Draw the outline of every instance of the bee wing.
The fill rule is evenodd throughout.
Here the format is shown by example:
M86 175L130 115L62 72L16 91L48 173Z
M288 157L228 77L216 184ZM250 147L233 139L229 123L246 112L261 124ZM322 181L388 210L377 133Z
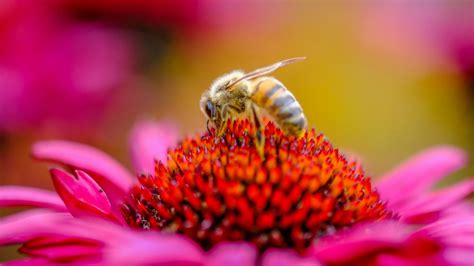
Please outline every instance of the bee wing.
M296 58L292 58L280 61L271 65L260 68L246 74L237 80L233 82L226 87L229 91L234 85L243 80L247 80L256 78L270 73L286 65L304 60L307 57L294 57Z

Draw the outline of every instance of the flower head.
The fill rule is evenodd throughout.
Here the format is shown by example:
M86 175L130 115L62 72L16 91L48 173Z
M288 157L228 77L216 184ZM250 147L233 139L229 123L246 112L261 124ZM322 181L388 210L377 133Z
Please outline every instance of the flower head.
M310 246L313 240L336 230L364 221L382 219L391 216L359 165L349 161L321 134L309 131L300 139L285 136L272 122L268 124L265 131L264 159L260 157L253 142L255 128L248 120L229 123L224 136L207 135L184 139L175 150L169 151L167 163L157 162L155 174L139 176L139 183L132 188L129 202L124 208L124 217L129 225L135 228L162 230L181 233L193 239L207 249L222 241L248 240L261 249L272 247L290 247L301 251Z
M0 220L0 244L21 243L20 251L32 258L26 263L47 263L67 262L97 264L140 264L251 265L321 265L387 264L434 265L468 264L474 238L472 231L472 206L463 200L473 192L473 181L469 180L436 192L428 191L434 183L465 164L465 154L456 148L438 147L417 156L373 185L357 163L347 159L321 135L310 129L300 140L286 136L271 123L266 125L264 159L259 156L253 144L254 127L245 120L228 124L225 134L220 137L208 133L184 140L165 154L162 147L176 144L149 140L158 136L162 139L175 140L163 136L164 130L150 122L140 123L132 138L134 161L143 173L133 186L131 176L121 165L101 152L83 145L58 141L42 142L35 145L32 152L36 158L61 163L73 172L52 168L51 173L57 194L32 188L0 187L0 205L41 207L49 209L24 212ZM154 149L136 150L145 143L159 144L155 154L149 152Z

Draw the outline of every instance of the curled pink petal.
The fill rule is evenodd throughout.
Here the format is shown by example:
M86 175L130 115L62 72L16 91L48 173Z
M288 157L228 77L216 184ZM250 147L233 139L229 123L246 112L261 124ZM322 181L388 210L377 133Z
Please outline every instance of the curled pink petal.
M402 220L408 223L425 223L432 222L438 218L441 212L445 210L466 198L474 192L474 180L469 180L429 194L425 194L413 199L404 205L403 208L398 210L398 213L402 216Z
M102 189L89 175L82 171L77 170L75 176L58 169L51 169L50 171L55 188L59 195L62 199L73 216L80 217L90 215L115 220L114 216L112 213L110 202Z
M315 258L311 257L304 257L298 254L292 250L274 249L270 249L265 252L262 259L261 265L264 266L292 265L297 266L317 266L322 264L318 262Z
M463 167L467 161L467 157L466 153L459 149L452 147L446 146L444 147L438 147L430 149L419 154L401 165L391 172L382 177L376 184L382 198L388 202L388 207L394 209L401 208L405 201L412 197L416 197L428 189L441 179L453 172Z
M219 244L212 249L207 256L206 266L217 266L222 265L231 266L248 265L252 265L256 264L257 258L257 252L256 247L248 243L242 242L233 243L228 242Z
M33 207L46 208L59 211L65 211L67 210L64 204L61 200L56 193L45 190L33 188L14 186L0 186L0 207L10 206L17 207Z
M121 201L132 183L132 175L119 163L106 154L92 147L86 145L65 141L43 141L35 143L32 149L32 154L34 158L59 163L80 170L88 172L106 193L114 209L119 201Z
M165 162L167 158L167 149L171 146L177 143L177 129L169 124L159 123L149 120L144 120L137 123L132 130L130 138L130 148L132 160L135 170L140 173L154 173L155 165L155 160Z

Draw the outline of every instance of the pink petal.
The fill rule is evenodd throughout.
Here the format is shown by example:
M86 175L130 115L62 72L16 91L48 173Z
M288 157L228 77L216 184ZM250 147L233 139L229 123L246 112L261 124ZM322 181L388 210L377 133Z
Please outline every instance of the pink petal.
M40 189L34 188L23 187L13 186L0 186L0 207L8 206L19 207L32 207L47 208L59 211L66 211L65 205L61 200L56 193Z
M110 202L101 187L86 173L78 170L75 176L58 169L51 169L50 172L52 176L53 183L57 192L66 205L68 209L73 216L80 217L89 216L89 215L101 217L107 219L115 220L114 216L112 213Z
M95 257L100 255L102 242L99 238L104 238L108 235L101 234L101 230L97 230L97 228L88 228L84 222L65 213L55 213L44 210L34 210L16 214L0 220L0 245L11 244L26 244L20 248L21 252L31 256L46 258L57 261L82 260L89 257ZM22 264L22 261L17 262Z
M151 120L145 120L137 123L132 130L130 138L130 149L135 170L140 173L154 173L155 165L155 160L166 162L167 156L167 149L177 143L177 132L176 128L168 124L158 123Z
M474 214L474 205L472 201L466 200L464 201L458 202L457 204L453 205L452 205L443 212L443 218L458 217L468 216Z
M472 252L474 249L474 212L471 211L463 213L459 212L455 215L444 216L440 220L423 227L419 231L436 238L444 245L444 250L443 257L452 265L471 265L474 260L474 253Z
M23 243L36 237L51 234L56 228L59 235L62 227L57 225L64 224L69 219L75 219L68 213L62 213L52 212L48 210L40 209L34 209L36 210L27 211L5 217L0 220L0 245Z
M292 265L297 266L314 266L323 265L315 259L310 257L304 257L299 255L294 251L290 250L278 249L270 249L265 252L263 256L261 265L264 266Z
M434 237L442 240L446 244L450 246L464 247L468 247L474 249L474 213L470 212L463 215L445 217L435 222L425 226L418 231Z
M467 161L467 156L465 152L454 147L445 146L430 149L415 156L397 168L380 179L376 184L376 186L383 200L388 201L388 207L392 209L401 208L406 200L419 195L431 187L442 178L456 171L465 165Z
M422 266L426 265L435 266L442 266L449 265L440 253L426 256L421 256L418 258L407 257L399 256L384 254L377 256L376 261L376 265L391 266Z
M98 219L91 217L87 217L79 219L75 218L70 215L61 215L58 213L24 213L16 215L12 220L9 216L9 222L6 226L18 226L17 231L14 235L26 235L30 237L57 236L65 236L73 238L82 238L101 241L99 242L114 242L131 232L129 228L120 226L107 220L102 219ZM23 227L24 225L28 225L29 222L29 226Z
M20 252L33 257L40 257L59 262L68 262L76 260L96 257L100 255L102 247L101 243L96 241L86 239L48 236L49 237L41 237L30 240L19 249Z
M204 265L204 251L192 241L179 235L171 234L160 234L156 232L148 232L138 231L132 232L128 231L123 233L113 241L107 240L104 250L103 259L104 264L109 265Z
M72 142L64 141L44 141L35 143L32 150L33 157L37 159L55 162L68 166L74 169L84 170L89 173L106 193L111 203L113 208L117 208L117 204L122 200L132 183L132 176L122 165L103 152L89 146Z
M326 237L314 244L310 252L315 258L325 263L347 263L351 261L359 259L370 254L375 254L381 251L386 252L391 250L394 251L403 247L405 243L411 236L411 232L409 227L399 223L390 221L377 222L360 225L338 233L336 235ZM425 238L424 234L420 233L415 236L421 239Z
M29 266L33 265L38 266L57 266L57 264L49 261L45 259L41 258L25 258L27 259L22 259L10 261L6 262L1 265L6 266Z
M474 191L474 180L467 180L469 181L462 182L450 187L428 194L424 194L412 200L404 205L402 209L397 210L402 217L402 220L409 223L425 223L432 222L439 217L440 213L471 195Z
M256 247L248 243L240 242L235 243L228 242L219 244L212 249L208 254L206 264L208 266L216 266L223 265L230 266L251 265L255 265L257 260L257 252Z
M68 213L59 213L41 209L37 209L8 216L0 220L0 245L11 244L25 243L33 239L41 237L56 237L61 236L73 238L83 238L101 241L115 241L115 236L126 229L113 223L103 220L79 219L75 218Z
M25 243L40 238L45 238L44 242L60 239L75 239L80 238L101 243L100 257L94 259L101 259L102 265L200 265L204 263L204 253L195 243L184 237L172 234L162 234L155 232L132 231L128 228L103 220L85 219L77 219L65 213L53 213L42 210L34 210L14 215L0 220L0 245L4 244ZM75 254L78 256L94 249L75 248L65 251L59 255L67 255L70 260ZM49 254L53 256L54 252L43 248L43 255ZM58 248L62 247L58 242Z
M448 248L443 254L446 261L447 261L451 264L449 265L464 266L472 266L473 264L474 259L473 248Z

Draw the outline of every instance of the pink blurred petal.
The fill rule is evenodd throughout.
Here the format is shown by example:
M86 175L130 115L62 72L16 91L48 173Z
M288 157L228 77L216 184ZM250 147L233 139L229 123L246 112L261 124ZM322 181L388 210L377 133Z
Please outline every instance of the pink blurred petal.
M375 254L380 251L386 252L391 250L393 251L403 247L405 243L411 236L411 232L408 226L396 222L388 221L372 223L356 226L345 231L340 232L333 236L329 236L322 239L318 242L314 244L310 252L315 258L325 263L345 263L359 259L369 254ZM425 234L419 233L416 237L421 239L425 238Z
M137 123L132 130L130 138L130 149L135 171L142 173L154 173L155 165L155 160L166 162L167 156L167 149L178 141L177 133L177 129L169 124L160 123L150 120L144 120Z
M114 216L112 213L110 202L101 187L86 173L78 170L75 176L58 169L51 169L50 171L55 188L57 192L66 205L66 206L72 215L78 217L89 216L89 215L101 217L107 219L115 220Z
M420 232L443 240L443 243L449 244L450 246L465 247L469 248L474 249L474 213L470 212L462 215L458 215L454 216L444 217L438 221L425 226L419 230Z
M89 99L78 99L73 103L78 104L82 101L90 101L89 107L98 107L92 104L94 99L107 100L102 97L110 98L112 96L108 92L118 88L125 83L132 73L134 62L134 45L131 36L124 31L98 23L76 23L69 25L60 33L56 33L56 39L45 53L44 65L48 66L52 68L57 67L62 75L49 75L49 83L58 88L64 88L68 86L66 92L75 96L83 95L89 97ZM90 108L93 110L81 110L82 113L95 112L97 115L98 109ZM109 49L112 45L115 49Z
M446 219L446 218L461 217L469 216L474 214L474 206L473 202L469 200L465 200L457 203L458 204L452 205L443 212L443 218Z
M122 200L132 183L132 175L119 163L103 152L89 146L72 142L64 141L42 141L34 144L32 151L33 157L37 159L59 163L70 167L88 172L106 193L111 203L113 208L116 208L118 203Z
M377 256L376 261L376 265L391 266L422 266L426 265L435 266L442 266L449 265L446 260L438 253L430 256L421 256L420 258L416 258L399 256L384 254Z
M419 230L421 232L436 238L444 244L445 248L443 255L445 259L452 265L471 265L474 260L474 213L471 208L465 212L457 211L455 215L446 215L439 220L426 226Z
M255 265L257 260L257 252L256 247L248 243L240 242L235 243L228 242L219 244L212 249L208 254L206 264L208 266L215 266L224 265L228 266L251 265Z
M0 83L7 93L6 99L0 98L0 127L13 131L33 129L37 130L58 129L64 134L95 134L94 126L102 121L113 100L122 92L121 88L134 77L135 53L135 42L128 32L120 30L108 23L103 23L73 19L56 8L51 2L39 4L33 1L1 1L14 3L5 12L2 25L9 25L0 29ZM3 77L2 72L12 77Z
M413 199L404 205L403 208L398 210L398 213L402 216L402 220L409 223L423 223L432 222L439 217L439 213L443 211L466 198L474 192L474 180L469 180L429 194L425 194Z
M304 257L299 255L293 250L276 249L270 249L265 252L263 256L261 265L264 266L292 265L297 266L314 266L323 265L316 260L316 259L308 257Z
M32 207L47 208L59 211L67 211L64 204L61 200L56 193L45 190L33 188L14 186L0 186L0 207L8 206L19 207Z
M471 266L473 265L474 257L473 248L448 248L444 253L444 258L451 264L449 265L464 266Z
M441 179L463 167L467 161L467 156L465 152L454 147L442 146L427 150L417 155L404 163L383 177L375 184L383 200L388 201L388 208L395 209L401 208L407 199L418 196L432 186Z
M104 249L103 260L104 264L111 265L204 265L204 253L196 243L182 236L173 234L160 234L156 232L147 232L137 231L133 232L127 231L114 241L108 240Z

